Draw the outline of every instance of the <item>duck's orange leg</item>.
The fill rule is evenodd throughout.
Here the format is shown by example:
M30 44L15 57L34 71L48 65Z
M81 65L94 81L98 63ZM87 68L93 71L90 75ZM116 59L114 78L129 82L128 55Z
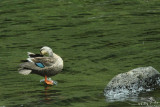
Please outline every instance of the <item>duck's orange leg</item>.
M53 85L53 81L51 80L47 80L47 76L45 74L45 83L48 85Z

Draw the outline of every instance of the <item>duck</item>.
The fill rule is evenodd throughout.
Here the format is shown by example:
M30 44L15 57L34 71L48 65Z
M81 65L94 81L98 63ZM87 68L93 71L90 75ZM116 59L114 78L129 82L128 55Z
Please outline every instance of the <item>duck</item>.
M28 56L27 60L23 61L23 63L21 63L19 67L21 67L18 70L20 74L26 75L33 74L37 74L41 76L45 77L45 83L48 85L53 85L54 83L54 81L53 80L49 80L46 78L53 76L54 76L62 71L63 67L63 60L59 55L55 54L51 48L47 46L43 46L40 50L40 54L36 54L31 52L28 52Z

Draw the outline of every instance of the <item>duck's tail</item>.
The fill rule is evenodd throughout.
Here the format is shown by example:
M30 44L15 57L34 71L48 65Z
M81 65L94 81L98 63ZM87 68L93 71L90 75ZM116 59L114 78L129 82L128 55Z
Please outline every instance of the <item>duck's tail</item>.
M25 75L29 75L32 71L33 70L23 69L19 69L19 73Z

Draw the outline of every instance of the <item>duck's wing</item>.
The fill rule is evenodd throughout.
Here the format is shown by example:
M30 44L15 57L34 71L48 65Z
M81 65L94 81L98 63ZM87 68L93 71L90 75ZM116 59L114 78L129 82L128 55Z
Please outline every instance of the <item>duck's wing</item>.
M21 62L26 62L31 61L30 58L42 57L44 56L40 54L36 54L31 52L27 52L28 57L27 60L21 60Z
M25 62L21 64L20 63L20 67L25 70L31 70L32 72L30 73L34 73L42 76L47 75L48 76L52 76L56 74L62 70L58 68L56 64L54 64L50 66L40 67L35 64L36 63L30 62Z
M20 67L22 71L21 70L21 74L25 74L24 73L28 75L28 73L33 73L43 76L45 75L50 76L56 75L58 73L62 71L63 67L63 60L57 56L58 57L53 56L55 57L31 57L27 58L27 62L24 62L20 64ZM30 53L29 52L29 56L35 55L36 54ZM31 71L31 72L28 71L32 70Z
M46 67L51 66L55 63L55 59L51 57L37 57L33 58L28 58L27 60L30 62L32 62L36 64L37 66L37 63L41 63Z
M22 63L18 66L20 66L19 73L24 75L27 74L28 70L32 71L29 73L35 73L35 71L37 75L38 74L44 76L44 71L46 71L42 68L37 66L35 63L31 62L26 62Z

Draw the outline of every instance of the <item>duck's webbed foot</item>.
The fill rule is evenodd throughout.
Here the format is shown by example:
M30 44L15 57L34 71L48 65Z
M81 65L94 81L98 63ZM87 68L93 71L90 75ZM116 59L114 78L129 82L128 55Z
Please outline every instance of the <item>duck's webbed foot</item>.
M53 85L55 83L51 80L47 80L44 82L48 85Z

